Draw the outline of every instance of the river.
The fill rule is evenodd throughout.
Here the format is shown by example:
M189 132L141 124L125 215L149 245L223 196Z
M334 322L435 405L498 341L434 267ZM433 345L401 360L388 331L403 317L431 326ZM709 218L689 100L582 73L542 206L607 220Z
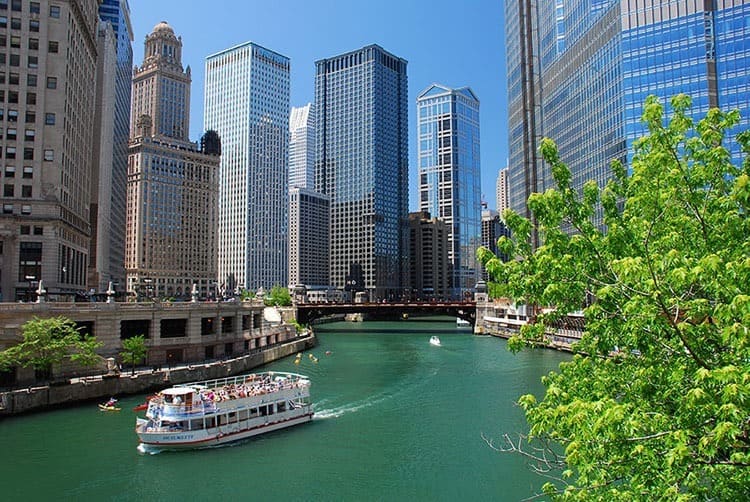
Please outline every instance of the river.
M570 356L553 351L535 350L512 355L502 339L474 336L451 323L434 320L413 320L398 322L335 323L316 327L320 345L310 352L318 358L317 364L304 354L300 366L295 366L293 356L271 364L262 369L304 373L311 378L316 415L311 423L245 440L230 446L185 452L168 452L152 455L138 453L132 409L144 396L121 397L121 413L99 412L95 403L1 420L0 485L4 500L231 500L520 500L536 494L545 480L532 473L524 458L516 454L498 453L487 446L481 435L499 439L503 433L516 434L527 429L522 411L514 403L521 393L542 393L540 378ZM441 337L441 348L427 342L433 333Z

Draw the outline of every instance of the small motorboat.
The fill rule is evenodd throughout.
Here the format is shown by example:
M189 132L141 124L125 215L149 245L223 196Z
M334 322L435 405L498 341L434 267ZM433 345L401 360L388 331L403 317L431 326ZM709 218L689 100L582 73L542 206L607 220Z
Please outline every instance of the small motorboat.
M433 335L430 339L429 342L431 345L437 346L441 346L441 342L439 338L438 337Z
M148 409L149 401L154 398L158 396L154 395L151 395L146 398L144 403L138 405L133 408L133 411L137 412L142 411L144 411Z

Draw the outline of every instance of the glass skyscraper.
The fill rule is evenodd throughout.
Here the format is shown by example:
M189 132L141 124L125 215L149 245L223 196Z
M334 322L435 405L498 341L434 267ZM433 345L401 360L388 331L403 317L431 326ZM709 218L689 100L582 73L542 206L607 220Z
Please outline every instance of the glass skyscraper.
M406 61L393 55L375 44L316 62L316 143L315 190L330 197L330 281L332 286L354 293L367 292L372 300L401 297L407 282L408 224L408 99Z
M205 73L204 126L218 132L222 143L219 200L219 283L228 291L243 288L253 290L287 285L288 259L287 227L288 223L288 156L290 101L290 64L288 58L254 43L248 42L206 57Z
M448 254L452 269L451 296L459 299L473 290L478 278L477 273L476 249L481 245L481 192L479 114L479 100L469 87L454 89L434 83L417 97L418 123L419 195L419 209L446 222L449 229L449 243Z
M509 0L505 6L509 117L509 196L511 208L527 216L526 200L531 193L544 191L553 185L549 169L542 165L537 152L541 136L552 137L559 146L562 160L572 169L572 187L580 189L585 181L594 179L602 187L610 177L609 162L614 159L627 161L632 152L632 142L646 132L640 121L643 103L648 94L658 95L665 104L674 94L685 93L693 97L693 115L701 118L710 107L740 110L743 117L740 129L747 129L750 121L750 3L746 0L683 0L679 1L607 0ZM601 213L597 213L597 223L601 223Z

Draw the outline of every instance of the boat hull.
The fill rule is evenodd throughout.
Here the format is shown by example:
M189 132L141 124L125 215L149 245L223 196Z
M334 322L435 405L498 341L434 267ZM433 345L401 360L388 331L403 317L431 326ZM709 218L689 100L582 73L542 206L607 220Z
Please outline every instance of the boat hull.
M183 450L219 446L269 432L297 425L311 421L313 417L313 411L301 415L259 424L252 424L245 428L225 426L199 430L172 432L137 432L140 440L139 451L152 452L170 450Z

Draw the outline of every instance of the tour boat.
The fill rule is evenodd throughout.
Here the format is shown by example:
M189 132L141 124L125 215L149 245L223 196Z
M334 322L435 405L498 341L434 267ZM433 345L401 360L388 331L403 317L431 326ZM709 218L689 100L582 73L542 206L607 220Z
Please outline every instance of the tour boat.
M441 342L439 338L438 337L433 335L430 339L429 342L431 345L437 346L441 346Z
M208 381L176 385L161 391L149 401L145 419L137 417L135 431L140 441L139 450L145 452L199 448L219 445L299 424L313 420L313 411L310 395L310 379L298 374L282 372L264 372Z

